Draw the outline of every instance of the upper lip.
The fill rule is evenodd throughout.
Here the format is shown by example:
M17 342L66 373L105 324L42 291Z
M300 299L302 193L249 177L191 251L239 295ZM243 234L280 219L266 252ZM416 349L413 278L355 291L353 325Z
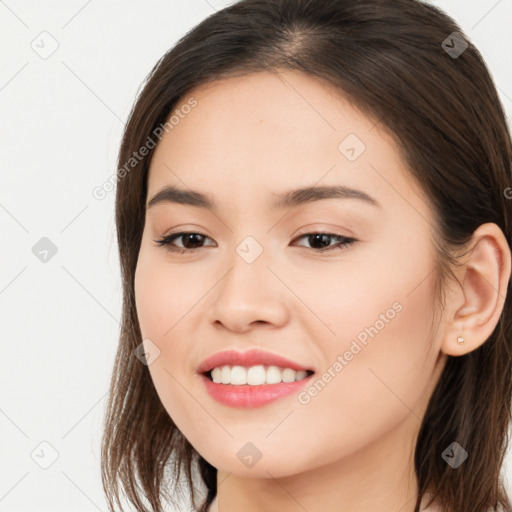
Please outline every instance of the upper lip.
M312 368L305 367L296 362L275 354L257 349L252 349L245 352L239 352L235 350L228 350L219 352L209 357L200 364L197 370L198 373L206 373L213 369L224 365L235 366L242 366L247 367L259 365L277 366L283 368L290 368L298 371L302 370L314 372Z

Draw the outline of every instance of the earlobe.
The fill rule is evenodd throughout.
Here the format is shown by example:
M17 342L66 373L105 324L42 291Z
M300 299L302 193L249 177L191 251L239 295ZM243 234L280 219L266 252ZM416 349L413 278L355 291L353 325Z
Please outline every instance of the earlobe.
M446 355L458 356L466 354L478 348L490 337L496 326L503 310L511 271L511 253L510 248L501 229L495 223L487 223L480 226L474 233L469 246L469 250L462 267L458 270L460 278L460 288L449 297L453 304L448 310L453 312L451 318L446 318L446 328L442 345L442 350Z

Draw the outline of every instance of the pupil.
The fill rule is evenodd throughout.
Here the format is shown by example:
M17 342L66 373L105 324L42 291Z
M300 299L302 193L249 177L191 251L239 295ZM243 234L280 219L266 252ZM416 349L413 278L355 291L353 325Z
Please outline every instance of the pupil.
M188 241L192 240L192 245L194 245L194 241L193 239L195 238L195 242L200 243L202 235L191 233L193 234L188 234L184 236L184 246L187 248L192 248L190 247L189 247L187 241ZM191 247L194 248L196 247Z
M310 244L313 246L316 244L312 243L311 242L311 238L316 239L317 241L321 238L323 238L323 241L326 242L320 245L323 247L329 246L329 240L330 240L329 236L328 236L324 234L313 234L315 235L310 235Z

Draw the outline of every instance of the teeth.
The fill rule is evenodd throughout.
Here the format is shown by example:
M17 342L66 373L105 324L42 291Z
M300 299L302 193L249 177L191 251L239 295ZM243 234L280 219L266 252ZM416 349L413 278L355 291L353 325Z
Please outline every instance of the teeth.
M282 368L275 366L268 366L258 365L247 368L240 366L232 366L227 365L214 368L211 372L211 376L214 383L218 383L236 385L243 385L247 384L252 385L274 384L282 382L292 382L303 379L307 376L307 372L303 370L298 371L288 368Z

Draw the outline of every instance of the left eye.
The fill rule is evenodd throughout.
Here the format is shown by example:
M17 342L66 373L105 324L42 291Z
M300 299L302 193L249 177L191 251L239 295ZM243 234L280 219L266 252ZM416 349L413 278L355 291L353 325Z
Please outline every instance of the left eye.
M210 239L205 235L194 232L180 232L165 237L159 240L153 240L160 246L166 246L167 250L180 253L189 252L202 248L195 246L205 239ZM325 252L337 248L342 248L350 245L357 241L355 238L347 237L340 235L325 233L308 233L300 236L294 240L306 239L314 245L320 245L319 249L312 246L311 250L318 252ZM172 244L175 240L183 238L181 247ZM338 242L333 245L329 244L333 239ZM192 247L187 246L192 244Z
M312 250L319 252L325 251L337 248L342 248L350 245L356 241L356 239L339 235L327 233L310 233L299 236L296 240L306 238L308 242L314 245L317 244L321 246L320 248L313 247ZM338 241L335 245L330 245L330 240L334 240Z

